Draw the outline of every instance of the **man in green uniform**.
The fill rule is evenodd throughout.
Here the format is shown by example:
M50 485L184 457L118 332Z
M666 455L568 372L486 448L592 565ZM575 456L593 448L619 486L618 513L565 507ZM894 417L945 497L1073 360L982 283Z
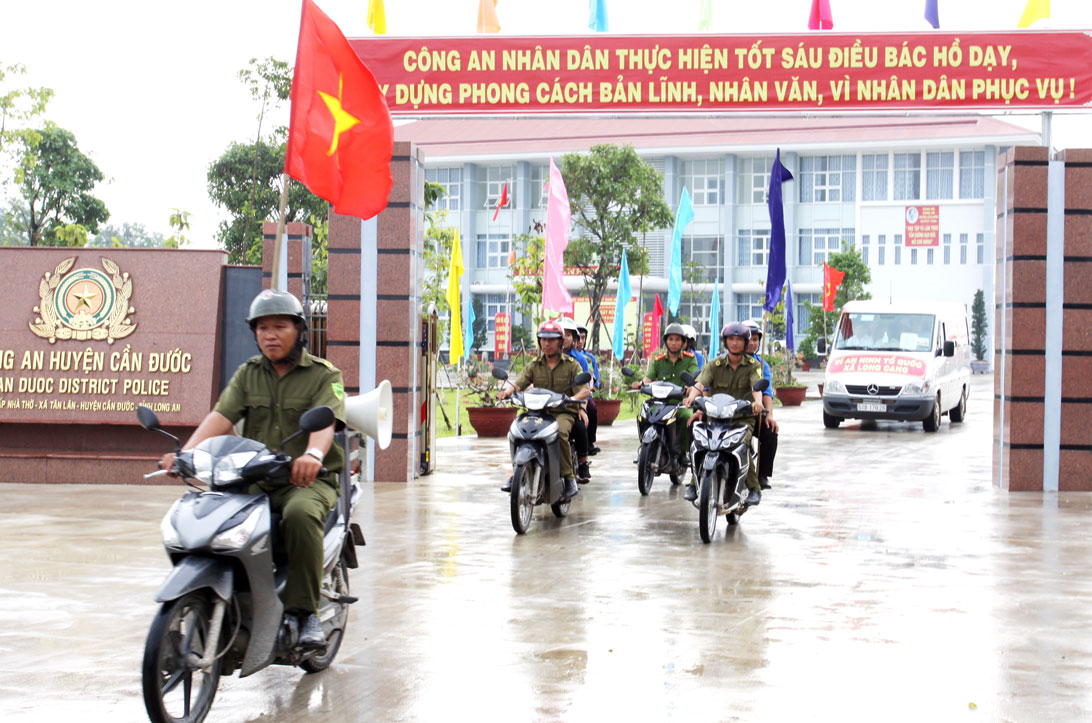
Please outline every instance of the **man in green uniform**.
M651 358L643 379L630 385L634 390L653 381L665 381L685 388L685 382L680 378L683 371L695 375L699 372L695 354L685 349L686 339L685 330L681 324L672 323L665 329L663 340L664 349ZM688 407L680 407L676 415L675 425L677 432L680 452L684 455L688 453L690 444L689 423L693 410ZM643 426L639 425L639 434L643 436L644 430Z
M338 475L344 464L343 451L333 442L336 429L344 428L344 388L341 372L326 360L310 355L305 348L307 328L302 306L291 293L267 288L252 301L247 319L261 352L240 366L214 406L183 448L188 450L210 437L234 433L234 424L244 418L243 435L276 450L284 438L297 431L302 413L316 406L331 406L338 421L324 429L289 441L284 451L294 459L289 486L276 487L256 485L269 496L272 510L282 514L281 531L290 562L282 600L288 614L296 614L300 623L300 647L318 649L326 645L317 615L323 569L323 537L325 518L336 503L339 494ZM169 453L160 461L163 469L172 469L174 455ZM324 465L328 472L318 476Z
M582 372L580 365L569 355L561 353L563 331L558 322L550 320L539 325L537 336L541 355L529 363L516 380L513 387L507 387L498 395L498 399L505 399L515 392L531 387L540 388L562 393L572 386L577 375ZM565 479L565 498L570 499L578 494L578 488L573 476L572 457L570 442L570 435L576 415L576 409L551 411L559 425L560 443L560 472ZM578 391L570 394L575 399L581 400L589 398L592 392L585 384Z
M759 415L762 410L761 392L753 391L753 385L762 378L762 368L754 358L747 355L746 350L751 333L742 323L733 322L726 325L721 332L722 344L727 353L707 363L695 383L683 405L690 406L699 394L711 395L721 393L729 394L737 399L752 399L752 414ZM750 491L746 501L749 506L759 505L761 494L754 458L750 453L751 429L752 425L745 421L740 424L748 427L745 438L748 454L748 471L746 485ZM696 484L692 481L684 492L684 498L691 501L697 498Z

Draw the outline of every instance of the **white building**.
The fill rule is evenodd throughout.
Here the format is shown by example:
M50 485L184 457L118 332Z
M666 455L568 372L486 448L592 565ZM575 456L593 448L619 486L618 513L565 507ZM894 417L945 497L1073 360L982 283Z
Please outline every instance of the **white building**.
M796 179L784 185L788 275L794 294L797 340L808 322L803 302L821 300L822 262L846 240L860 248L873 274L869 290L873 298L950 300L970 305L978 288L993 299L996 204L996 156L1010 145L1039 145L1039 134L993 118L978 116L857 116L812 117L612 118L437 119L413 122L396 128L396 140L412 141L424 150L428 180L442 184L448 193L440 205L448 210L448 223L459 227L471 291L482 297L492 333L492 315L506 308L509 288L507 274L510 238L545 220L548 159L603 143L628 144L664 175L664 198L674 212L684 185L691 194L696 214L683 239L683 260L701 263L706 282L721 281L723 321L761 316L771 222L765 201L775 149ZM651 294L667 291L666 264L671 228L648 234L642 242L649 251L650 272L643 282L645 311ZM913 248L906 246L907 209L924 205L938 208L937 246ZM699 301L684 300L680 313L707 335L712 283L697 288ZM504 183L508 182L509 204L492 220ZM582 279L567 278L568 288L578 292Z

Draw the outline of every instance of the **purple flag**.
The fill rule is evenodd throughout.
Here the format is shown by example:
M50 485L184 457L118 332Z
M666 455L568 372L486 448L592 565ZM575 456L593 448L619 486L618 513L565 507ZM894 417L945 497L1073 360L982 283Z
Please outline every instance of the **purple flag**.
M926 0L924 17L931 25L934 29L938 29L939 27L938 0Z
M792 174L780 163L780 152L778 148L771 171L768 195L768 206L771 224L770 245L764 309L769 312L773 311L779 302L786 277L786 245L782 191L782 183L793 179Z

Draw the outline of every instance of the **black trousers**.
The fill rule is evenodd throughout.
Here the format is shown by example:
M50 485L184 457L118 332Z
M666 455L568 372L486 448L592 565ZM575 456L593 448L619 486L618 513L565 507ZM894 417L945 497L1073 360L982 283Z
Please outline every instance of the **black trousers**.
M587 438L590 445L594 446L596 441L598 422L597 406L594 399L589 399L586 411L588 416L587 433Z
M587 457L589 448L588 433L587 427L579 415L576 415L571 434L571 442L576 449L577 453L578 459L583 459Z
M768 478L773 476L773 466L778 444L778 434L763 422L760 422L760 429L758 434L759 444L758 463L757 470L760 477Z

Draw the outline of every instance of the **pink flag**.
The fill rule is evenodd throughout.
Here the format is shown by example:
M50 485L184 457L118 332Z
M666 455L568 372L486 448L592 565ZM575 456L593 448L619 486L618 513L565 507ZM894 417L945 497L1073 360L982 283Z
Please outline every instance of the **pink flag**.
M828 30L833 29L833 19L831 10L829 0L812 0L812 4L808 26L810 30Z
M568 244L571 216L569 200L562 176L551 156L544 256L543 295L543 310L561 312L572 314L574 310L573 300L565 287L563 278L564 268L563 254Z

